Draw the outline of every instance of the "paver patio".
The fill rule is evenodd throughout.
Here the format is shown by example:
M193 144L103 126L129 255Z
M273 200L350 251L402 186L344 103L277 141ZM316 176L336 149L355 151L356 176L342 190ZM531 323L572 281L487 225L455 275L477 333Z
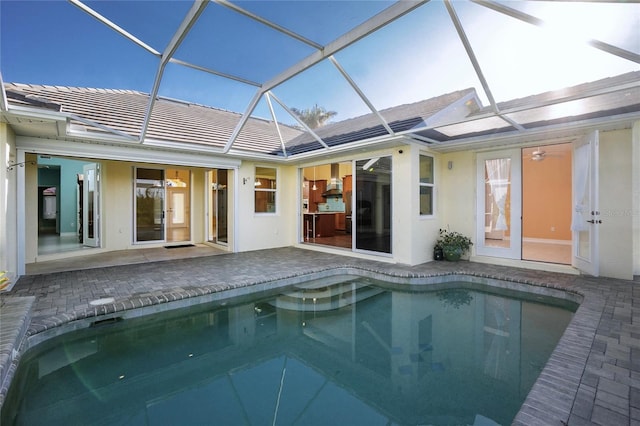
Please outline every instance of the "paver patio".
M76 321L140 308L153 309L173 301L176 305L195 302L194 297L206 297L226 291L236 292L251 289L268 289L271 281L285 279L293 280L307 274L354 270L415 279L429 276L434 282L451 275L472 276L476 280L500 279L510 281L514 287L525 287L537 293L565 291L583 301L513 423L525 425L579 425L586 424L613 425L640 424L640 327L636 319L640 313L640 280L629 281L590 277L514 268L470 262L432 262L413 267L348 257L295 248L283 248L241 253L216 255L196 257L22 276L10 292L0 295L0 358L3 381L0 397L2 403L21 353L13 350L20 325L24 321L25 337L24 348ZM106 297L114 297L114 303L91 307L90 301Z

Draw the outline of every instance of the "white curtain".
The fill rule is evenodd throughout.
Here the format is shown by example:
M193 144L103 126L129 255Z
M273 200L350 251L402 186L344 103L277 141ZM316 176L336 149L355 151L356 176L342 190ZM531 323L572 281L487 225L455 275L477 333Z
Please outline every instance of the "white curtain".
M491 194L498 207L498 217L492 230L508 230L506 219L505 210L508 189L510 181L510 158L499 159L486 160L485 164L488 180L491 190Z
M572 220L571 231L584 231L588 229L587 223L584 214L589 207L584 204L587 193L590 162L589 153L589 144L576 148L574 154L574 164L575 172L574 177L575 181L574 202L574 206L572 214Z

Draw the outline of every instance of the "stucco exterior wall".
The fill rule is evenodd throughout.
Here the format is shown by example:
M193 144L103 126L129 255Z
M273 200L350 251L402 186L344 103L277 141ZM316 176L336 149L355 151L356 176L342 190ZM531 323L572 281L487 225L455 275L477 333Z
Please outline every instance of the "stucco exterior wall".
M102 161L102 189L103 193L102 220L103 249L110 250L119 250L135 248L142 246L148 247L167 244L155 242L147 244L134 244L133 240L134 226L134 204L133 199L134 177L134 167L150 167L173 168L177 166L157 165L111 161ZM191 172L191 184L190 191L191 197L190 220L192 243L202 243L205 239L206 214L205 195L205 170L194 168Z
M632 227L632 150L631 131L627 130L618 131L601 132L599 138L599 204L602 223L599 230L599 263L601 276L624 279L633 279L633 234L629 231Z
M392 250L394 259L399 263L412 264L427 260L419 246L419 236L423 231L415 227L417 223L418 207L417 201L418 181L416 166L418 162L418 151L408 146L394 150L392 159Z
M24 214L25 220L25 263L31 263L36 261L38 253L38 196L37 192L38 184L38 173L37 165L28 163L25 167L25 191L24 198L25 210ZM38 161L36 154L25 154L25 160L30 163Z
M475 192L476 182L476 157L475 153L468 151L443 154L439 162L440 166L440 182L438 195L439 215L439 228L460 232L469 237L475 243L475 226L476 196ZM476 253L472 245L471 254ZM451 161L451 169L448 168Z
M439 172L442 168L439 160L440 155L420 146L414 145L407 145L395 151L394 156L394 214L393 233L397 236L394 240L394 257L397 262L415 265L433 260L433 247L438 235L441 214L440 203L438 195L441 191L442 177ZM420 185L420 155L428 155L434 157L434 215L421 216L419 203Z
M192 240L197 243L205 242L206 236L205 229L206 221L206 213L205 188L206 184L205 179L205 171L202 169L193 169L191 173L191 232Z
M160 246L167 243L155 242L141 244L134 243L134 204L133 199L134 177L134 167L149 167L172 168L177 166L161 165L105 160L95 160L87 159L86 162L98 162L101 166L101 186L100 229L101 247L92 252L133 249L141 247ZM66 253L42 256L38 257L37 196L37 165L29 165L25 168L26 240L26 263L31 263L42 260L73 255L73 253ZM190 218L192 242L201 244L205 239L206 214L205 207L205 169L193 168L191 178L191 201ZM28 154L27 159L36 160L36 155Z
M292 245L296 242L297 229L295 225L298 221L297 216L299 209L297 202L300 190L297 167L276 165L265 163L243 162L238 172L239 187L237 192L238 200L238 209L236 216L238 220L238 239L236 247L236 251L247 251ZM255 213L254 183L256 166L265 167L272 167L277 169L276 184L277 188L275 213Z
M349 154L324 160L320 163L312 163L296 166L296 173L294 178L298 181L297 168L313 168L315 164L319 165L316 171L318 179L328 179L329 163L340 163L380 157L390 156L392 160L392 185L391 189L392 205L392 256L382 255L373 255L374 259L391 261L397 263L414 265L432 260L433 244L437 237L438 227L437 214L427 217L421 217L419 211L419 157L421 153L433 155L437 163L438 154L429 152L423 147L409 143L391 148L372 151L357 155ZM302 191L297 184L296 196L291 199L293 203L290 207L296 214L291 219L295 225L292 244L298 243L298 230L301 226L299 221L300 209L300 202L298 194ZM356 257L372 257L367 253L329 249L324 250ZM341 174L354 174L358 173L350 168L347 173L346 169ZM314 249L314 245L300 245L305 248ZM438 182L436 176L436 195ZM436 173L439 168L436 164ZM322 169L322 174L318 171Z
M599 193L601 217L603 222L600 227L599 256L600 276L631 280L640 268L640 232L638 199L640 160L638 152L640 152L640 126L636 123L635 130L619 130L600 133L599 166L600 189ZM476 201L475 184L476 155L471 151L442 154L438 162L439 166L438 205L437 211L440 227L460 232L471 237L475 244ZM496 263L505 263L505 260L495 258ZM508 263L517 266L518 261ZM450 161L452 165L451 170L447 166ZM472 247L472 255L476 251ZM483 261L489 260L476 258Z
M17 261L17 233L16 190L18 169L8 170L6 165L16 162L16 157L15 136L11 128L5 123L0 123L0 158L2 158L2 167L0 167L0 211L0 271L5 271L7 277L13 281L16 276L18 268Z
M123 250L132 246L133 236L133 164L129 163L113 161L102 161L101 166L101 186L102 196L101 217L102 247L109 250Z

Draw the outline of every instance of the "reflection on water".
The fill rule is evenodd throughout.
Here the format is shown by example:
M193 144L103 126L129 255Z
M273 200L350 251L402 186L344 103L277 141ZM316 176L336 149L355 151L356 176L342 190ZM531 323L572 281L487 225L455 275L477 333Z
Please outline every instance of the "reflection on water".
M23 360L3 408L1 424L56 425L86 424L151 425L327 425L510 424L570 319L572 310L465 289L442 291L399 291L375 286L366 278L343 277L306 284L274 298L218 308L192 310L133 320L59 337Z

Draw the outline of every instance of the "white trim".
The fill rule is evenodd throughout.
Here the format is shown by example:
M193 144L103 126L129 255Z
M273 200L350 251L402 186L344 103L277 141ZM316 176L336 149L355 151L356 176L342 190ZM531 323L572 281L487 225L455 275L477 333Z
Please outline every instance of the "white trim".
M253 185L252 192L253 190L253 212L254 216L276 216L280 215L280 205L281 191L280 189L282 185L281 178L282 171L281 171L279 166L267 165L256 163L253 167L253 179L251 182ZM273 169L276 173L276 188L260 188L255 186L255 182L257 178L256 168ZM273 193L275 197L274 211L257 212L256 209L255 200L256 192Z
M6 93L6 91L4 85L4 81L2 77L2 74L0 72L0 112L4 112L8 111L9 107L8 100Z
M239 220L240 212L239 207L240 181L240 177L239 168L235 168L233 175L234 184L232 198L233 196L233 227L232 231L233 239L231 242L232 252L240 252L239 229ZM227 182L229 182L229 176L227 176Z
M633 125L631 134L632 144L632 204L632 208L631 212L632 218L633 247L632 258L635 259L633 263L633 275L640 276L640 121L636 121Z
M26 271L25 259L26 257L26 212L25 173L26 167L18 167L16 170L16 199L17 221L17 242L16 246L17 254L17 277L25 275ZM16 148L16 163L25 163L25 152Z
M139 145L121 146L114 147L113 145L64 141L32 137L16 136L16 147L18 151L38 153L60 156L123 161L145 163L175 165L194 167L219 168L236 168L240 166L241 160L227 158L220 156L206 156L202 154L180 152L154 149L152 150Z
M372 254L379 252L365 251L357 251L341 248L336 248L326 245L310 244L301 242L294 245L294 247L318 252L333 254L355 258L370 260L388 263L397 263L392 256L386 253Z
M572 266L587 274L594 276L599 276L599 228L598 221L600 217L599 206L599 132L596 130L583 136L581 139L574 141L572 159L572 202L577 193L576 186L576 163L577 161L576 150L582 147L586 147L588 154L588 175L586 176L587 184L586 193L588 196L589 205L584 206L585 210L583 216L583 220L589 219L590 223L583 229L578 228L573 230L573 241ZM579 256L579 240L580 232L588 232L589 246L588 258Z
M597 129L601 131L620 128L620 126L629 127L631 122L639 118L638 111L614 116L610 116L584 120L571 123L563 123L520 131L516 130L499 134L495 134L472 137L446 142L436 145L432 145L433 149L443 153L473 149L494 149L522 143L532 143L536 141L574 137L583 132ZM470 122L474 120L465 120L460 123ZM445 126L436 126L435 130Z
M522 201L521 149L511 149L480 153L476 157L476 231L475 251L478 256L486 256L518 260L522 259ZM510 204L511 208L510 215L510 230L509 247L494 247L485 245L485 216L486 212L485 199L486 188L485 175L485 161L495 159L510 159Z
M432 213L428 214L423 214L419 211L420 209L420 201L418 198L418 215L420 219L433 218L435 217L437 209L436 202L437 198L436 187L436 178L437 174L436 167L436 160L434 155L421 150L418 153L418 197L420 197L420 189L423 187L428 187L432 188L432 198L431 203ZM420 180L420 157L424 156L432 158L432 166L433 168L432 173L433 183L422 183Z
M355 253L376 255L376 257L394 259L396 255L397 250L394 246L394 231L394 227L393 222L395 208L394 203L394 198L393 184L396 177L394 173L394 157L393 152L383 153L385 152L371 152L354 157L353 156L352 163L352 230L351 234L352 238L352 247L351 251ZM361 249L357 248L357 236L358 230L355 214L357 198L357 179L359 172L356 166L357 162L362 160L376 158L377 161L382 158L389 158L390 162L390 202L391 214L390 227L390 253L379 251Z

